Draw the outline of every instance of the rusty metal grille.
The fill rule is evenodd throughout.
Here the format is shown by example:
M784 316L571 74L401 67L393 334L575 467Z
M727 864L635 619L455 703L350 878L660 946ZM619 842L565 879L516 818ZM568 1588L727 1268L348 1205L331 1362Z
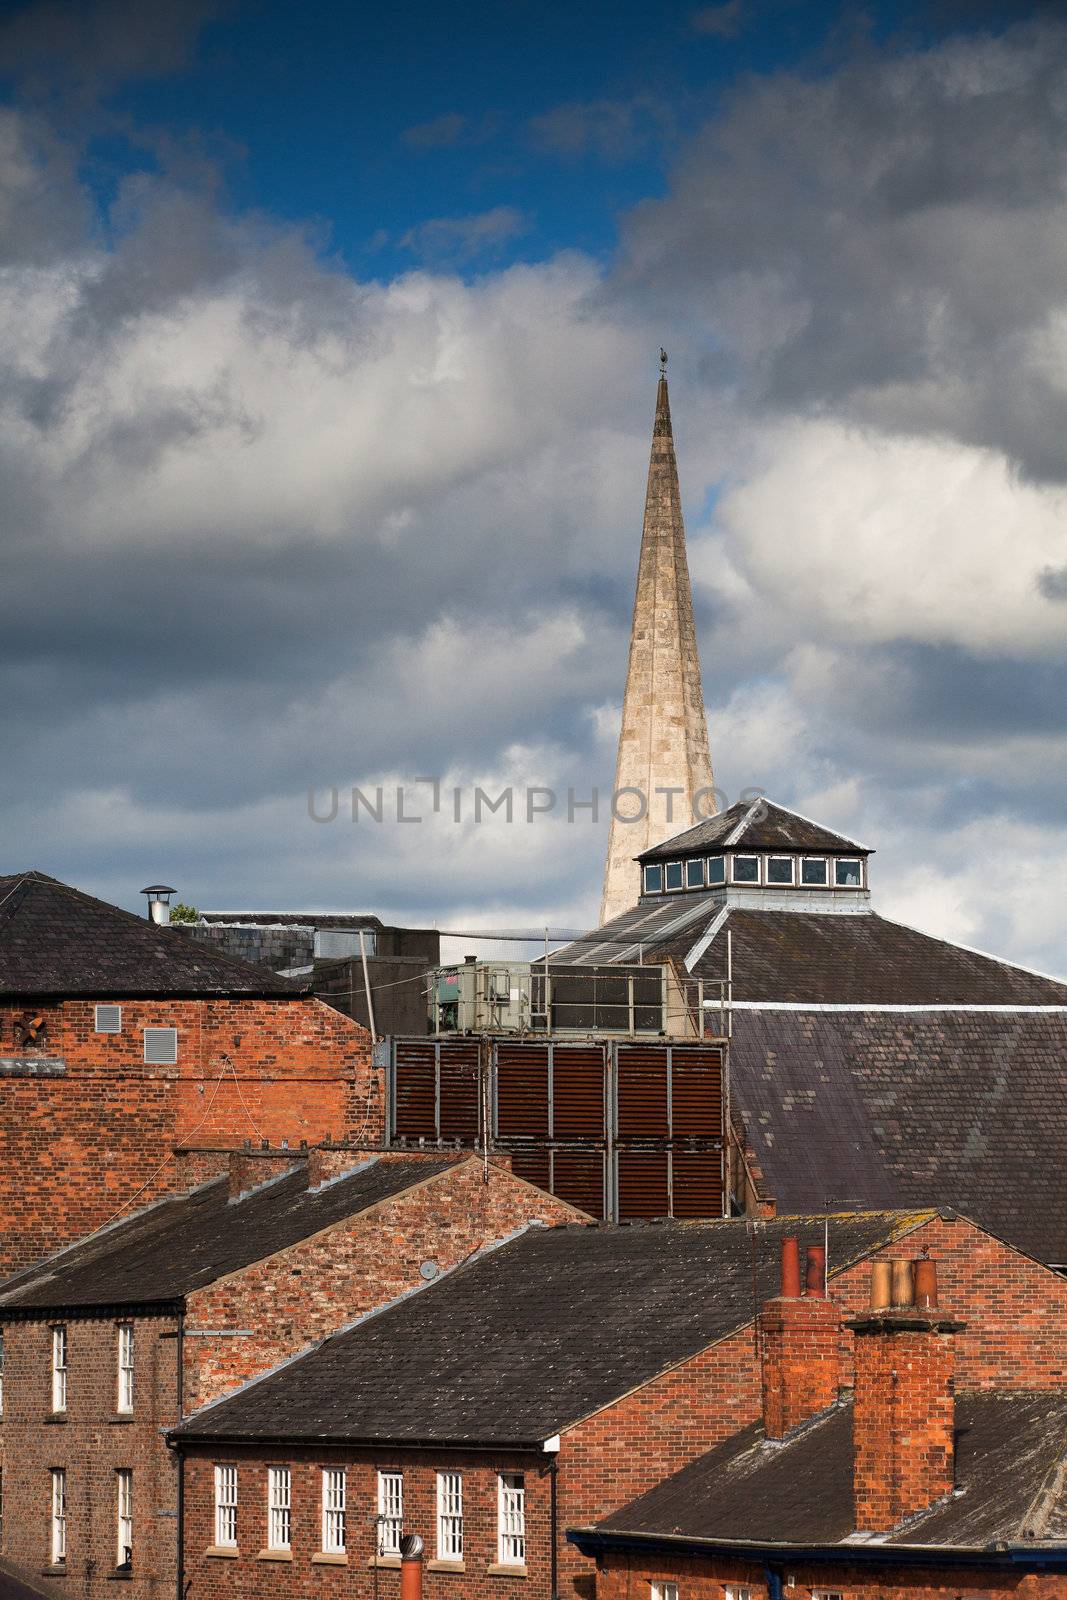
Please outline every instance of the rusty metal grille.
M553 1177L552 1190L558 1197L598 1217L604 1215L604 1181L603 1158L601 1152L567 1151L556 1149L552 1155Z
M670 1131L669 1051L662 1046L632 1045L620 1043L617 1047L617 1131L619 1140L657 1138L668 1138Z
M605 1130L605 1098L606 1050L602 1045L586 1046L553 1044L552 1100L552 1133L555 1139L603 1139Z
M644 1152L620 1149L617 1160L617 1200L619 1221L623 1221L637 1218L664 1217L670 1214L670 1180L669 1169L670 1157L668 1152Z
M401 1138L434 1140L438 1137L437 1120L437 1046L433 1040L397 1039L396 1046L393 1091L393 1135Z
M674 1045L671 1049L671 1077L672 1133L675 1138L696 1136L720 1140L723 1133L723 1063L721 1049L699 1045Z
M550 1098L549 1064L551 1047L547 1044L511 1044L499 1042L496 1051L496 1135L503 1140L528 1137L547 1137L550 1130L549 1114Z
M724 1189L722 1152L714 1150L692 1152L675 1150L672 1157L673 1215L685 1219L719 1216L723 1214Z

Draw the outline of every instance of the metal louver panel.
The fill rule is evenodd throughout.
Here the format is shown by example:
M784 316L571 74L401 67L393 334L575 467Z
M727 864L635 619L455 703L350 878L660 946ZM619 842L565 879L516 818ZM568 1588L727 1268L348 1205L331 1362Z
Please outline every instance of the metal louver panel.
M585 1046L555 1044L553 1048L553 1113L552 1132L555 1139L603 1139L605 1130L604 1088L606 1059L605 1047L599 1045Z
M399 1138L435 1140L438 1136L436 1107L437 1099L436 1062L437 1048L434 1040L398 1039L395 1052L393 1134Z
M549 1045L544 1043L512 1044L499 1042L496 1054L496 1133L499 1138L547 1137L549 1130Z
M723 1070L722 1053L717 1047L676 1045L672 1049L672 1130L675 1138L699 1136L719 1140L723 1133Z
M668 1083L669 1061L668 1050L662 1045L620 1044L617 1049L617 1132L620 1140L653 1138L665 1139L669 1134L669 1096Z
M720 1216L724 1213L723 1157L721 1151L712 1150L693 1152L675 1150L673 1157L673 1215L679 1218L696 1218Z
M444 1139L458 1139L464 1144L471 1145L478 1142L480 1121L479 1108L479 1043L476 1038L442 1041L439 1062L439 1136Z
M640 1218L665 1217L670 1213L669 1156L665 1151L652 1153L620 1149L618 1156L618 1215L620 1221Z
M603 1217L604 1211L603 1155L598 1151L592 1152L561 1151L557 1149L553 1155L553 1193L563 1200L588 1212L595 1217Z
M512 1169L515 1175L549 1192L551 1185L550 1154L543 1145L539 1147L513 1148L512 1153Z

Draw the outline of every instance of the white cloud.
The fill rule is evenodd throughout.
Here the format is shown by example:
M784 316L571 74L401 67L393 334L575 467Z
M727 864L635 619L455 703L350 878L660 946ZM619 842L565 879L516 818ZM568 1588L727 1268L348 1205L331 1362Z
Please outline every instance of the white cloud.
M1064 608L1040 592L1041 571L1067 563L1067 492L1020 482L1001 455L943 441L899 438L828 421L785 424L772 430L748 479L726 494L719 507L730 561L742 572L753 594L752 611L775 613L780 634L875 645L894 639L957 645L969 651L1063 656L1067 648Z

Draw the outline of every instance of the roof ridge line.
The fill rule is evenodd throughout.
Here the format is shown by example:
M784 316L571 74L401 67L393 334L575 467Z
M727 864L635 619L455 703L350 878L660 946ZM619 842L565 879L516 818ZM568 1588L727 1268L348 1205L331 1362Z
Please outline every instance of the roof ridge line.
M897 919L887 917L880 913L876 913L882 920L956 949L961 949L1015 970L1060 984L1067 990L1067 976L1049 973L1027 966L991 952L934 934Z
M747 809L743 817L730 832L722 842L722 849L730 848L738 842L749 822L752 818L758 806L767 801L771 804L775 803L760 793Z
M685 956L683 963L687 972L691 972L696 963L702 958L717 936L723 925L727 922L731 908L729 902L725 902L715 915L701 936Z
M768 804L816 827L831 833L837 833L839 837L856 848L871 854L876 853L873 848L867 846L851 836L845 834L834 828L829 828L827 824L811 817L766 795L759 797L766 800Z

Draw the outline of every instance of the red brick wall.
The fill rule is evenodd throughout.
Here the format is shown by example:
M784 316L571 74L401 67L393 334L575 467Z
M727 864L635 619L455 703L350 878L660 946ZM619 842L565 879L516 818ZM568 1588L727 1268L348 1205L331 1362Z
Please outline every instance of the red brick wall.
M15 1022L26 1014L26 1005L0 1007L0 1054L64 1059L67 1073L61 1077L5 1077L0 1084L0 1275L25 1266L108 1221L127 1203L143 1204L169 1187L174 1177L173 1146L182 1142L241 1141L246 1137L313 1141L330 1136L380 1138L382 1130L381 1075L370 1066L370 1040L366 1031L317 999L285 1000L158 1000L124 1002L121 1034L96 1034L93 1001L71 1000L38 1006L47 1021L40 1044L26 1049L16 1043ZM143 1060L143 1027L177 1026L179 1059L175 1067L146 1066Z
M854 1422L856 1523L858 1531L885 1532L951 1492L954 1480L954 1334L932 1317L924 1329L899 1326L903 1319L891 1315L860 1320L855 1337L855 1391Z
M751 1325L639 1389L565 1434L560 1473L561 1527L592 1523L648 1489L761 1415L760 1367L755 1358ZM844 1314L859 1313L869 1304L870 1259L913 1259L926 1247L937 1261L941 1304L968 1324L955 1338L957 1388L1060 1387L1067 1381L1067 1280L984 1234L964 1219L950 1222L937 1217L830 1280L829 1295ZM561 1593L589 1594L592 1569L571 1545L560 1557ZM841 1384L853 1382L853 1334L841 1326Z
M186 1353L187 1410L199 1406L358 1316L425 1283L419 1268L430 1260L443 1272L486 1244L502 1238L533 1220L552 1225L582 1220L581 1213L492 1164L486 1184L480 1159L468 1159L373 1208L189 1296L188 1329L234 1328L250 1331L251 1337L189 1338ZM411 1162L412 1153L379 1153L377 1160ZM367 1157L349 1151L339 1165L341 1170Z
M769 1438L781 1438L793 1428L827 1408L837 1399L840 1383L840 1310L834 1301L817 1297L789 1298L779 1296L766 1303L760 1316L764 1429Z
M825 1565L794 1563L785 1558L776 1564L796 1582L783 1588L783 1600L809 1600L814 1590L842 1593L844 1600L958 1600L961 1595L995 1596L1004 1600L1067 1600L1067 1575L1025 1574L1008 1570L955 1568ZM750 1586L755 1600L767 1600L768 1589L762 1564L698 1557L685 1557L669 1552L658 1555L636 1551L604 1554L596 1574L596 1600L649 1600L651 1582L677 1582L680 1600L723 1600L725 1584Z
M122 1592L133 1600L156 1600L174 1580L175 1476L173 1460L160 1438L159 1419L174 1416L176 1389L176 1324L170 1319L140 1319L135 1325L133 1419L117 1414L117 1318L68 1320L68 1403L64 1421L51 1420L51 1326L45 1323L9 1322L5 1329L4 1407L0 1438L4 1469L3 1555L36 1584L50 1560L50 1469L67 1469L68 1575L48 1579L50 1593L80 1597L115 1592L108 1575L115 1571L117 1550L116 1469L132 1468L134 1505L134 1577ZM87 1585L86 1563L92 1563L98 1583Z
M337 1596L399 1600L399 1572L395 1566L374 1567L377 1470L403 1470L405 1531L421 1533L425 1543L424 1596L430 1600L508 1600L518 1583L522 1595L546 1600L550 1592L549 1551L550 1487L547 1457L502 1452L489 1458L482 1452L364 1451L325 1449L312 1452L275 1451L266 1456L244 1448L190 1457L185 1465L186 1577L197 1600L289 1600L290 1596L324 1597ZM498 1471L522 1471L526 1477L527 1578L490 1573L497 1556L497 1480ZM463 1473L464 1559L462 1572L436 1570L436 1472L439 1468ZM311 1558L321 1550L321 1470L333 1464L347 1467L347 1561L342 1565L317 1563ZM267 1464L286 1464L291 1469L292 1557L289 1561L266 1560L258 1554L267 1545ZM214 1547L214 1461L234 1462L238 1467L238 1556L230 1559L205 1553Z

